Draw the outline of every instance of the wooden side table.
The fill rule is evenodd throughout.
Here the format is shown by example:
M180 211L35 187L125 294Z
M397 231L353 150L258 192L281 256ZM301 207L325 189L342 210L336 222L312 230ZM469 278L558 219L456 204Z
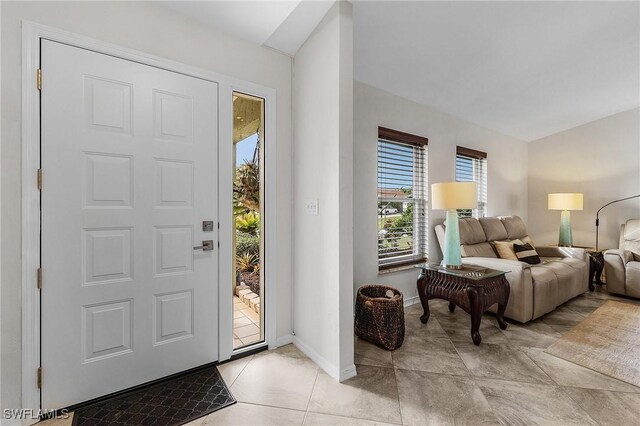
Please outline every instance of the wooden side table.
M501 329L507 329L507 324L504 320L504 315L510 292L510 286L505 276L507 272L470 265L463 265L463 269L459 270L447 269L438 265L421 264L417 266L422 270L417 281L418 292L424 313L420 318L422 323L427 323L430 316L428 301L432 299L443 299L449 301L449 311L453 313L457 305L471 316L471 336L475 345L479 345L481 341L479 330L483 313L494 304L498 302L497 321Z
M595 283L600 286L604 284L601 280L602 273L604 268L604 255L602 251L586 250L589 257L589 290L594 291L595 289L593 285L594 279L595 277Z

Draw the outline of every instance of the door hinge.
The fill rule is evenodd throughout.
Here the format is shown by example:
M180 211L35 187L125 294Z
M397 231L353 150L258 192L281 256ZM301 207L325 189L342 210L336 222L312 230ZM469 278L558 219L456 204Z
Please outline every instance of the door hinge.
M43 279L42 268L38 268L37 271L37 287L38 289L42 289L42 283Z
M42 190L42 178L43 180L42 173L42 169L38 169L37 172L37 188L38 190Z
M42 368L39 367L37 370L37 388L40 389L42 388Z
M42 71L41 69L37 69L37 73L36 80L37 88L38 90L42 90Z

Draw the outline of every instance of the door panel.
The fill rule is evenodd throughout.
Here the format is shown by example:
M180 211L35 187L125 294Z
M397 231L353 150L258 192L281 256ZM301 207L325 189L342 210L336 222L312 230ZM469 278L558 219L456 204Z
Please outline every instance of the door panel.
M43 39L41 64L44 78L41 107L43 189L42 194L42 264L44 279L42 294L42 361L43 373L42 408L61 408L217 360L218 251L193 250L205 240L217 241L217 231L202 232L202 220L217 220L217 84Z

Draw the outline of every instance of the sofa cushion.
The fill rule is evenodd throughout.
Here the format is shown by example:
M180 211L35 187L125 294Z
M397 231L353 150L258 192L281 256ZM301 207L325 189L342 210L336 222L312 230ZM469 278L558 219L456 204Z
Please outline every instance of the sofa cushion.
M462 245L468 245L486 242L487 240L486 236L482 227L477 219L473 218L459 218L459 223L460 241Z
M500 217L507 232L507 239L515 239L524 237L528 235L528 233L525 225L521 218L517 216Z
M577 258L569 257L565 257L567 258L556 258L551 260L556 261L558 261L568 265L574 268L575 269L581 269L585 267L586 267L586 262Z
M536 318L554 310L557 306L558 294L558 281L556 275L552 270L539 266L531 266L531 272L533 283L533 316Z
M624 227L624 230L621 236L620 247L621 249L630 251L636 255L640 254L640 219L633 219L627 221Z
M533 241L529 235L527 235L519 239L525 244L530 244L535 250L535 245L533 242Z
M577 273L576 270L581 264L584 268L585 263L577 259L564 258L556 260L549 260L539 266L552 271L557 276L558 287L556 305L560 304L583 292L580 291L581 285L582 274Z
M626 274L625 291L626 295L633 297L640 298L640 262L636 261L632 261L627 263L626 268Z
M507 232L501 220L496 217L486 217L478 219L483 229L486 236L487 241L496 241L507 240L508 236Z
M511 241L494 241L493 244L496 251L498 255L501 259L506 259L518 261L518 259L516 255L513 247L514 243L517 244L522 244L522 241L518 240Z
M477 257L496 258L498 257L495 252L493 246L487 242L474 244L466 245L461 245L461 257Z
M640 241L640 219L633 219L627 221L624 229L623 238L627 241Z
M513 245L514 251L518 260L523 261L529 264L533 265L541 263L540 257L532 245L527 243L523 244L518 244L514 243Z

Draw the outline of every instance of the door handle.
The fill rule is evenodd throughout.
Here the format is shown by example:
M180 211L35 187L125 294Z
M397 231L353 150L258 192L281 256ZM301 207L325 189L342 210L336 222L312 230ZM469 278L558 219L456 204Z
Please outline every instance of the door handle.
M201 246L195 246L194 245L193 250L212 251L214 249L213 240L203 240Z

